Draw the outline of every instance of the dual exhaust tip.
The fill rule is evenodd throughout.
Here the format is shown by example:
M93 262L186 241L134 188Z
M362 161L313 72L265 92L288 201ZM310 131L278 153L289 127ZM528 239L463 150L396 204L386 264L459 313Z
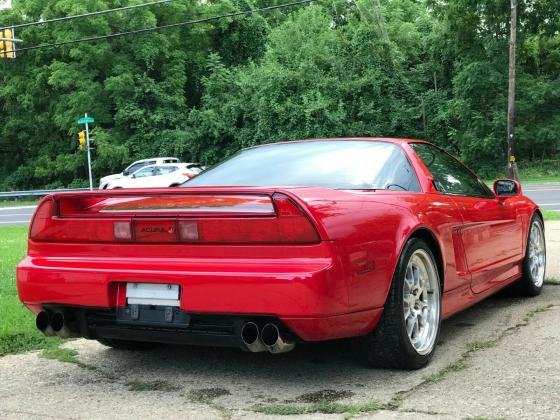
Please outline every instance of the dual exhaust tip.
M67 338L72 337L77 335L68 328L68 325L63 313L61 312L57 312L51 315L46 311L40 311L36 318L36 327L46 336L58 336L62 338Z
M241 339L249 351L256 352L268 351L273 354L284 353L292 350L295 346L295 342L289 337L281 333L277 325L272 323L267 323L259 331L259 326L253 322L247 322L242 326L241 333Z

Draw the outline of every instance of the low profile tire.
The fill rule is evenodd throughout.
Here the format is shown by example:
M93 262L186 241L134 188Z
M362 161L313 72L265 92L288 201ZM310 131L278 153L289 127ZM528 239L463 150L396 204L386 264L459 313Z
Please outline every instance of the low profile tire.
M418 369L426 365L433 356L440 331L441 315L441 298L439 274L432 251L425 242L417 238L412 238L406 243L399 260L380 322L370 334L356 339L355 350L361 361L372 367L407 369Z
M96 340L105 346L120 350L136 351L141 350L149 350L157 347L159 343L147 342L141 342L124 340L114 339L108 339L100 338Z
M544 282L546 267L546 250L544 228L543 220L536 214L532 218L529 228L525 256L522 265L523 276L516 286L516 291L525 296L536 296L541 293Z

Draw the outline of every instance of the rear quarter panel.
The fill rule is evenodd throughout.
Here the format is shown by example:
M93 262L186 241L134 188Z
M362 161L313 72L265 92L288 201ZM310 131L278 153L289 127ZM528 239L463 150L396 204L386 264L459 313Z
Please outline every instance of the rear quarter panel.
M383 191L333 191L329 198L308 191L297 194L304 199L312 214L322 226L327 237L334 242L337 257L343 269L348 289L348 304L351 311L384 306L398 260L406 241L419 229L423 229L431 233L441 251L441 258L445 273L445 291L464 285L468 285L470 279L464 268L464 253L454 233L461 223L461 217L454 203L445 196L438 194L410 193Z

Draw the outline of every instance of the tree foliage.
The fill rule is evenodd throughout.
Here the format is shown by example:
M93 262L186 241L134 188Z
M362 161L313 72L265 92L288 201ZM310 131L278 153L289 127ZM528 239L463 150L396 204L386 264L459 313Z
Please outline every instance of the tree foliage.
M96 117L94 165L95 178L119 170L135 159L158 155L175 155L183 159L213 164L241 148L261 143L300 138L346 136L391 136L424 138L453 151L486 175L505 167L509 0L385 0L377 10L376 2L333 0L312 5L280 9L268 14L252 14L139 35L23 52L14 60L0 59L0 190L82 185L86 178L85 154L77 149L77 118L85 112ZM520 2L518 61L517 119L518 160L525 161L556 157L560 124L560 20L554 0L524 0ZM23 29L16 34L25 40L25 46L63 41L168 24L283 3L279 0L214 0L202 2L178 2ZM17 0L12 10L0 11L1 26L142 3L138 0Z

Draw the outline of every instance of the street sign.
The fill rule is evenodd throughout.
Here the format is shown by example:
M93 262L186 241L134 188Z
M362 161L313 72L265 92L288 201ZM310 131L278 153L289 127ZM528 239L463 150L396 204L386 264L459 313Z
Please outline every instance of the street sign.
M93 117L82 117L78 119L77 123L80 124L90 124L95 122L93 121L95 121Z

